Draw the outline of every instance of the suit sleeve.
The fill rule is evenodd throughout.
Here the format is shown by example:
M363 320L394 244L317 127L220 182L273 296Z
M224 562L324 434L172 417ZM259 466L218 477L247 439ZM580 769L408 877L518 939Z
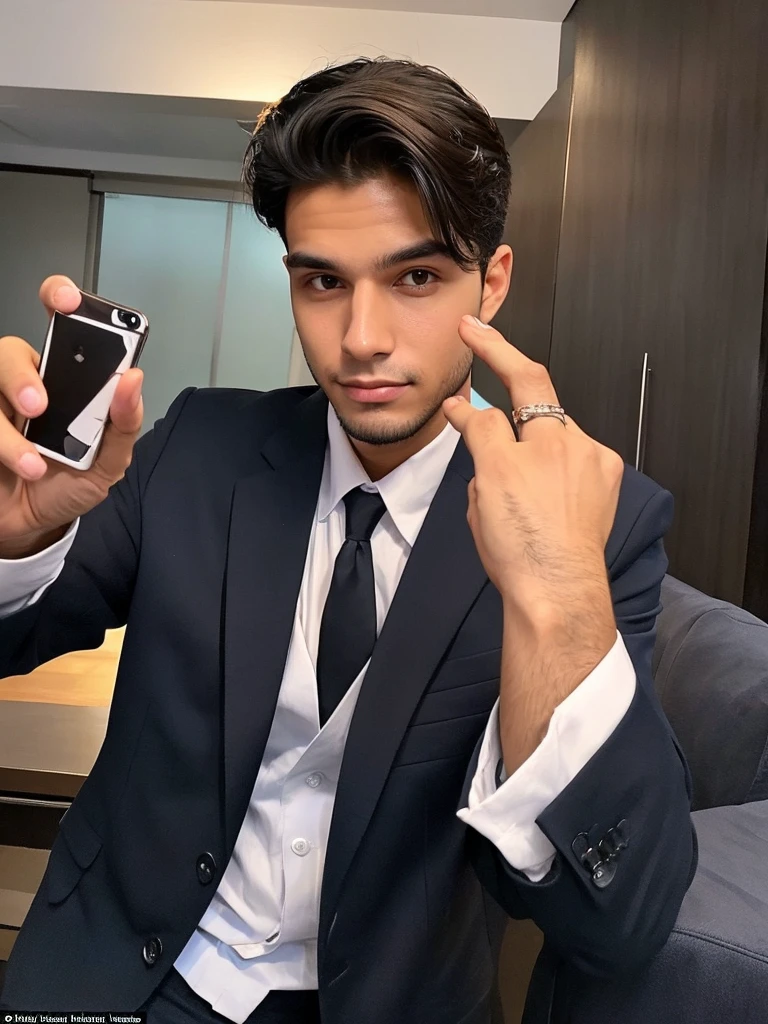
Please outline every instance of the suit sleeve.
M41 664L70 651L94 649L102 644L106 630L125 625L133 591L141 543L142 497L169 437L187 400L195 389L191 387L183 391L173 402L166 415L136 443L131 463L122 479L113 486L104 500L81 518L73 541L60 572L38 599L0 620L0 677L26 674Z
M632 703L614 731L564 790L535 819L556 851L553 866L541 881L533 882L511 866L489 840L473 829L468 830L469 851L481 883L504 909L519 918L521 905L540 928L550 948L581 971L602 978L634 973L650 960L667 941L697 865L697 843L690 815L691 777L683 755L655 694L651 668L662 580L668 565L662 539L672 519L673 500L668 491L658 490L644 506L609 570L616 624L633 664L637 683ZM468 772L462 806L465 802L481 749L479 743Z
M555 849L536 823L536 818L567 786L608 738L626 714L636 690L635 670L618 630L613 647L593 670L553 712L545 737L529 757L513 774L502 781L503 757L499 726L499 699L495 704L488 721L476 772L470 788L467 807L457 812L459 817L491 841L511 865L533 881L540 881L548 874L554 861Z

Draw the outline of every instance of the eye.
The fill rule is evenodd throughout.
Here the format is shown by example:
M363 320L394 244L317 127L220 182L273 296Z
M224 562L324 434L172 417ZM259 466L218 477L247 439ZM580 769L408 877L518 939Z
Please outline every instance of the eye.
M409 287L413 287L419 290L425 288L433 282L430 278L437 280L436 275L432 272L425 269L417 268L405 273L401 279ZM407 278L413 278L412 282L408 284Z
M326 291L335 290L336 285L340 284L339 279L330 275L324 274L310 278L307 283L313 290L322 291Z

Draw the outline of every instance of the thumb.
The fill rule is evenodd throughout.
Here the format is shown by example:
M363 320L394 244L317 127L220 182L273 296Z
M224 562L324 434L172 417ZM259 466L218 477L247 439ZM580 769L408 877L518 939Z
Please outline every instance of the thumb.
M113 481L121 478L131 460L133 447L137 439L143 420L143 400L141 394L143 372L136 367L125 372L118 383L110 408L109 417L104 433L102 443L96 460L92 468L97 475Z
M109 415L110 421L120 433L133 434L140 430L143 418L142 388L143 382L143 371L134 366L123 373L118 383L110 406Z
M442 407L444 415L450 424L456 429L463 433L469 420L475 411L467 400L462 395L455 395L445 400Z
M45 307L50 317L55 310L67 314L74 312L79 306L81 302L81 295L80 291L71 279L63 275L52 275L44 280L39 291L39 296Z

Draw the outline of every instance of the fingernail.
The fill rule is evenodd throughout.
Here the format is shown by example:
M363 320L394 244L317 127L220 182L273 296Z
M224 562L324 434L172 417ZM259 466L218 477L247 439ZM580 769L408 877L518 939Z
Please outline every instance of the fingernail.
M73 287L65 285L59 288L54 295L54 303L56 306L63 305L71 305L73 301L77 301L79 305L80 297L79 292Z
M454 407L465 400L462 396L452 396L445 400L445 404L450 408Z
M44 460L37 454L33 452L26 452L19 458L19 465L21 470L24 475L30 478L35 479L39 478L45 471L46 466Z
M42 399L38 391L35 387L30 385L22 389L19 395L19 402L24 411L31 415L35 414L40 408L42 403Z
M490 325L483 322L478 318L473 316L472 318L476 325L481 328L487 329L491 329Z

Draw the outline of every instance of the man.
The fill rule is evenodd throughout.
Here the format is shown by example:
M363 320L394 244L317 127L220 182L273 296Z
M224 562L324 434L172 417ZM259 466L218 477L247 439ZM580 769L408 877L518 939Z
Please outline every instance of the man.
M638 969L665 943L696 865L686 766L654 695L650 669L672 497L587 436L560 410L550 377L488 326L508 290L513 252L501 242L510 178L505 144L488 113L446 75L409 62L362 59L312 75L262 114L249 146L245 174L258 216L283 235L295 323L317 387L260 392L187 388L160 422L133 447L141 423L140 370L123 374L99 459L88 473L44 465L8 419L3 428L1 672L18 674L68 650L97 647L106 629L128 623L106 737L95 766L61 824L46 873L12 953L3 1000L15 1009L147 1009L150 1024L208 1021L372 1024L488 1024L505 915L534 918L554 951L585 971L607 976ZM0 385L8 417L39 413L45 399L30 346L6 337L0 346ZM470 407L470 367L478 354L506 383L519 416L519 441L502 412ZM46 304L68 313L80 302L69 281L53 277L40 291Z

